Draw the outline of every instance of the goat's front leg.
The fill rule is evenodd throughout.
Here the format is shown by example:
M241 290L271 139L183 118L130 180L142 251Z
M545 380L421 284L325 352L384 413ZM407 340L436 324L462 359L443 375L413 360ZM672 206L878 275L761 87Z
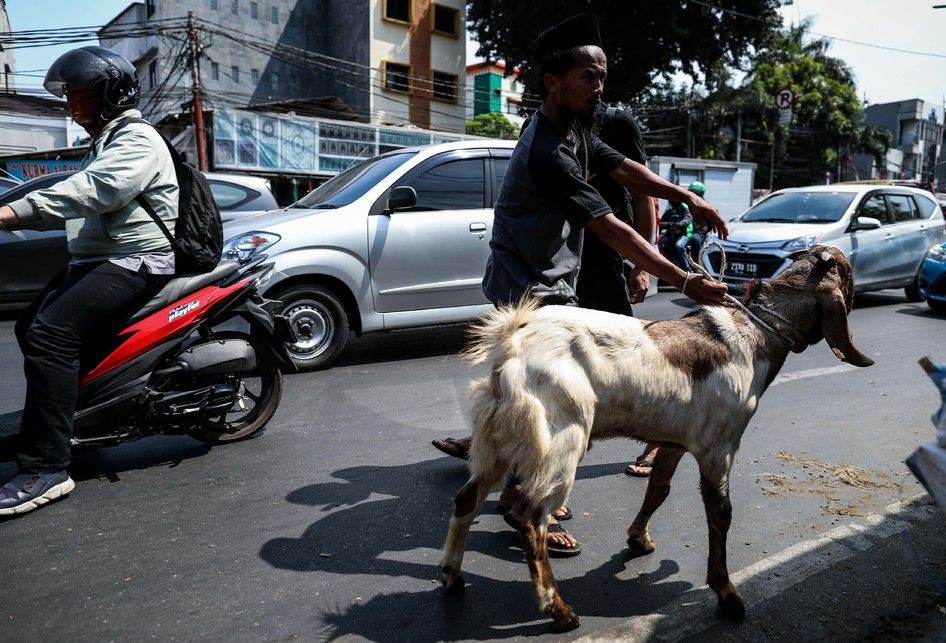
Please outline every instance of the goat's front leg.
M728 464L716 466L700 461L701 480L700 486L707 517L709 542L707 584L717 595L720 614L724 617L739 621L745 619L745 607L742 597L730 581L726 561L726 540L732 517L732 507L729 496Z
M536 510L527 512L520 524L519 530L537 602L541 610L551 616L558 631L567 631L578 627L580 623L578 617L569 605L565 603L559 592L553 576L548 555L547 540L547 527L551 511Z
M474 475L456 494L447 537L440 565L443 585L448 593L455 593L464 590L464 585L461 570L466 544L466 539L473 521L478 514L495 481L478 479Z
M684 449L668 446L661 446L657 450L643 503L636 517L628 528L628 542L631 558L651 553L655 550L655 545L648 532L648 524L652 515L662 504L668 496L670 491L670 482L685 451Z

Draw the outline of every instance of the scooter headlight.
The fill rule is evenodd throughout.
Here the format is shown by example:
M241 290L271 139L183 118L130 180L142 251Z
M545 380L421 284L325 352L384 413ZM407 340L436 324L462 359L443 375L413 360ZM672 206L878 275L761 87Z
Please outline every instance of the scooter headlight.
M281 239L280 235L273 233L257 231L253 231L231 238L225 242L222 253L223 257L228 259L240 261L241 262L249 260L252 256L273 245Z

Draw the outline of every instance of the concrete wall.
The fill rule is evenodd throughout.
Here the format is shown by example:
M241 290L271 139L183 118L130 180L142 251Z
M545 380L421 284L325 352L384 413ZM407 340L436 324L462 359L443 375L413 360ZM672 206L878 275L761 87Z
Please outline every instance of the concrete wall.
M431 33L430 54L430 70L454 75L457 80L457 102L449 102L433 99L430 103L430 129L461 132L465 131L466 113L464 83L465 83L466 49L465 43L466 37L466 5L462 0L437 0L437 4L451 7L460 10L459 35L455 38L438 33Z
M0 112L0 155L10 155L27 152L69 147L79 135L86 136L85 132L68 118L30 116L13 113Z
M650 159L649 164L651 170L667 180L685 187L694 180L701 180L706 186L705 198L718 208L724 219L728 220L740 215L751 205L753 180L756 167L755 163L743 163L658 156ZM669 205L665 200L660 200L658 213L662 214Z
M406 65L410 65L409 30L408 25L387 21L382 18L383 0L369 0L370 11L369 48L369 56L371 71L371 116L372 122L384 124L404 124L409 122L409 95L382 90L382 68L385 61L395 62Z

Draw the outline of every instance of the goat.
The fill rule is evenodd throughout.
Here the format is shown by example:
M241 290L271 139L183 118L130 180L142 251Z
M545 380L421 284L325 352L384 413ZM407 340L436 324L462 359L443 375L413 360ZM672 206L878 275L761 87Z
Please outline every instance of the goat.
M732 516L728 475L742 436L762 395L780 370L790 350L797 353L825 338L837 358L861 367L874 363L853 344L846 317L853 305L852 267L842 252L834 247L816 246L801 254L781 276L766 283L752 282L742 306L708 306L675 320L651 322L592 310L561 306L540 307L534 300L490 312L474 328L466 357L473 363L490 363L489 376L471 382L473 437L469 458L470 478L456 495L440 569L447 592L464 589L461 569L467 534L487 495L514 470L522 482L520 534L539 609L550 615L560 632L579 626L579 619L558 592L549 562L546 538L549 513L566 502L574 482L577 467L592 439L630 437L660 445L640 511L627 530L631 556L654 552L655 545L648 532L648 521L669 494L671 479L682 456L688 451L697 459L709 536L707 584L716 592L721 615L738 621L745 617L744 601L729 579L726 561L726 538Z

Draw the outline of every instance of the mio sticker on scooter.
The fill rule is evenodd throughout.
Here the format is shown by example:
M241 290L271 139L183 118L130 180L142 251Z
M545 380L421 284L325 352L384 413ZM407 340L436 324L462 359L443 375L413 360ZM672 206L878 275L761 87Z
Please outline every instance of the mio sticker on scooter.
M168 321L169 323L191 312L200 306L200 300L195 300L171 309L169 313Z

